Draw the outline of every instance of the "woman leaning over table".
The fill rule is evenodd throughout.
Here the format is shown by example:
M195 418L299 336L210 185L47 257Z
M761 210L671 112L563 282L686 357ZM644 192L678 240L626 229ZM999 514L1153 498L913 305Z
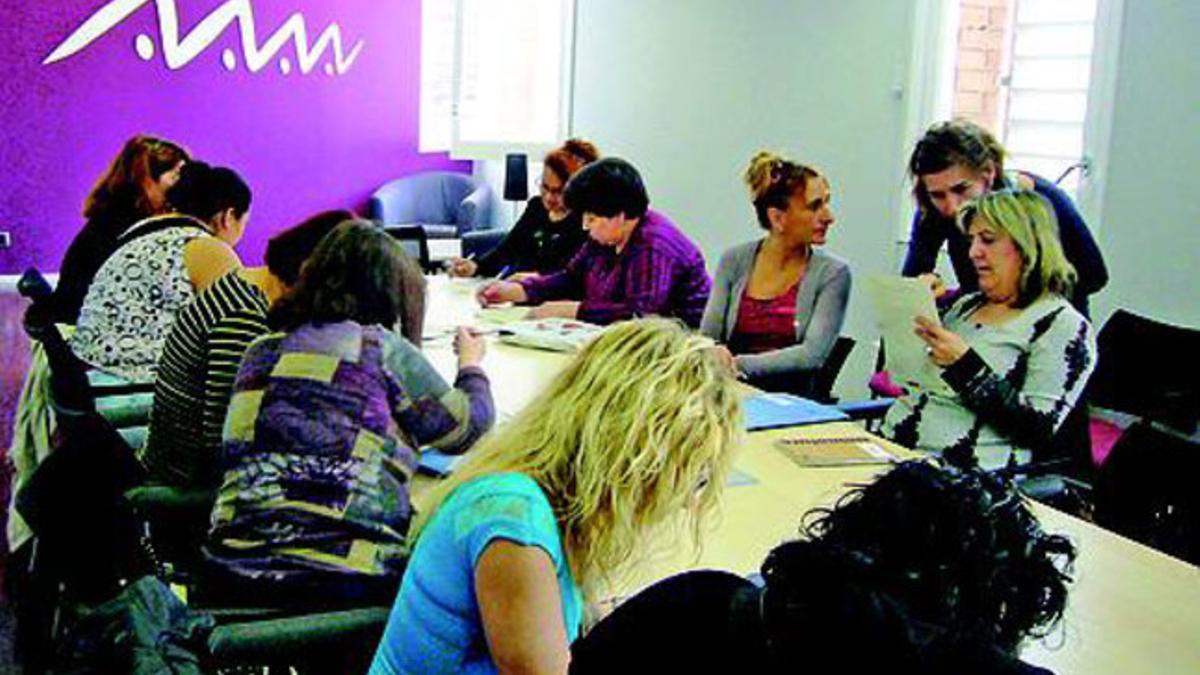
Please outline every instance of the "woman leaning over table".
M700 331L727 346L720 352L757 387L774 391L806 392L812 375L822 365L842 327L851 285L851 273L846 261L820 250L834 221L829 183L818 171L767 152L759 152L752 158L744 176L761 227L768 232L764 238L732 248L721 257Z
M242 266L234 250L248 223L252 196L249 187L234 170L193 161L182 167L178 181L166 192L171 211L139 222L128 229L118 241L116 250L98 270L85 298L70 345L77 356L92 366L135 383L153 383L166 336L180 309L227 272Z
M656 547L671 544L671 532L687 531L694 539L718 502L741 430L740 404L735 382L712 353L710 341L669 320L648 319L615 325L590 343L530 406L486 440L434 495L415 525L417 542L371 670L374 675L397 673L566 672L569 644L578 637L585 607Z
M494 276L515 273L521 276L533 276L556 272L564 268L587 239L579 213L567 209L564 197L564 188L569 179L583 167L599 158L599 153L595 146L586 140L571 139L545 155L539 196L530 199L524 212L503 240L492 250L474 261L460 258L453 260L449 271L452 276Z
M903 268L904 276L917 276L932 273L940 250L945 242L961 291L974 292L980 287L969 255L970 239L959 227L955 215L961 205L992 190L1007 188L1020 188L1035 191L1045 199L1055 219L1064 256L1076 271L1076 279L1070 291L1064 295L1084 316L1088 315L1088 296L1101 290L1107 282L1108 274L1103 257L1086 223L1068 195L1054 183L1032 173L1004 170L1005 149L988 131L970 121L957 119L932 125L917 142L909 159L908 171L913 181L913 193L917 206Z
M497 281L480 288L478 298L483 305L507 302L536 304L530 315L535 318L562 317L602 324L651 315L676 317L693 327L698 326L712 285L700 249L665 216L649 208L649 199L638 169L620 158L605 158L586 166L567 183L565 196L568 209L582 213L582 221L590 239L561 272L517 281Z
M940 367L948 391L929 390L903 395L885 417L884 434L900 444L941 455L952 464L967 465L977 462L988 469L1004 465L1011 457L1019 463L1029 461L1033 451L1045 448L1079 397L1095 364L1095 345L1090 324L1068 301L1076 273L1063 254L1051 212L1044 199L1032 190L998 190L963 206L958 219L970 239L969 255L981 290L958 299L944 314L940 325L918 316L914 330L928 345L929 358Z
M483 339L460 328L455 344L459 371L451 388L419 351L423 326L425 283L418 266L389 235L368 221L354 220L341 223L323 238L302 268L298 282L271 309L267 322L275 331L252 342L241 361L225 421L221 462L224 476L213 511L210 539L206 549L213 573L209 584L236 598L252 597L270 604L298 605L303 609L391 600L409 551L406 534L412 514L408 489L416 468L418 447L430 446L449 453L463 453L493 423L494 411L489 382L480 365L484 351Z

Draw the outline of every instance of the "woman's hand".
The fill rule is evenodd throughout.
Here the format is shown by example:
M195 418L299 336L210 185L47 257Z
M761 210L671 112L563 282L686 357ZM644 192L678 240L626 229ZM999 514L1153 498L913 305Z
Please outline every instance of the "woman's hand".
M940 275L933 273L924 273L917 276L916 278L928 284L933 294L935 300L940 299L948 290Z
M457 277L471 277L475 275L477 271L477 264L471 259L454 257L448 261L448 272L450 276Z
M740 377L735 357L725 345L714 345L711 349L719 364L726 369L729 374L735 378Z
M581 303L577 301L550 301L533 308L530 313L530 318L534 319L557 318L563 318L572 319L577 318L579 307Z
M528 299L523 287L518 283L507 281L494 281L481 287L477 292L476 297L480 304L485 307L491 305L509 302L519 303L524 302Z
M970 349L964 340L957 334L944 328L935 322L925 317L916 317L914 331L927 345L927 352L934 363L941 367L946 367L954 363Z
M510 275L506 278L507 281L518 282L528 279L536 278L540 276L537 272L517 272Z
M458 357L458 365L459 369L467 367L480 365L486 350L486 345L482 336L475 333L469 328L460 326L457 330L454 340L453 348Z

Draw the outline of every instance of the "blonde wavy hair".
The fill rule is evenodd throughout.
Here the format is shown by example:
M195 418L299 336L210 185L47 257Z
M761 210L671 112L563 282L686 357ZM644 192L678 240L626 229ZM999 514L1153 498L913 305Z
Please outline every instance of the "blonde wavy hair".
M683 325L667 319L645 319L614 324L588 345L537 399L512 420L484 438L448 480L433 490L429 503L413 524L414 538L457 487L480 476L515 471L533 478L547 495L556 516L571 572L587 598L593 598L599 588L618 579L648 552L651 532L662 534L661 525L674 524L689 532L696 547L705 524L716 510L742 430L740 397L734 381L711 353L711 341L688 331ZM659 544L674 538L655 538Z
M743 180L747 187L761 227L769 230L771 226L768 214L768 208L787 210L791 196L798 194L804 196L810 179L823 178L822 174L815 168L786 159L770 151L760 150L751 159L743 174Z
M1057 221L1050 206L1042 196L1032 190L1022 189L1002 189L985 194L964 205L957 215L958 226L967 232L975 220L981 217L998 230L1006 234L1012 239L1022 258L1023 263L1018 285L1017 307L1026 307L1047 292L1069 298L1077 277L1076 269L1067 259L1061 245Z

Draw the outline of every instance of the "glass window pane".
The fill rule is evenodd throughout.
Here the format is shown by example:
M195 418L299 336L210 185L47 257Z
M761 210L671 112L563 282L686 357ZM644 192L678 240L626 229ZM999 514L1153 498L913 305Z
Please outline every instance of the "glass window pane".
M1011 121L1005 141L1005 148L1014 155L1031 154L1047 154L1068 157L1079 157L1082 153L1082 139L1081 126L1074 124L1067 124L1021 121Z
M553 145L562 133L561 104L563 90L565 6L562 0L510 0L500 3L490 0L464 0L457 144L514 144Z
M1060 22L1093 22L1096 10L1096 0L1017 0L1017 24L1031 23Z
M1040 56L1089 56L1092 48L1093 28L1092 24L1063 24L1065 25L1027 26L1018 26L1013 52L1015 57Z
M1086 57L1072 58L1041 59L1033 58L1015 58L1012 65L1011 87L1015 89L1047 89L1070 90L1087 90L1090 78L1090 59Z
M1055 93L1019 91L1014 91L1010 93L1008 116L1009 121L1030 120L1083 123L1086 114L1087 92L1069 93Z
M456 6L454 0L422 0L419 117L419 152L444 152L450 149L453 87L453 56Z

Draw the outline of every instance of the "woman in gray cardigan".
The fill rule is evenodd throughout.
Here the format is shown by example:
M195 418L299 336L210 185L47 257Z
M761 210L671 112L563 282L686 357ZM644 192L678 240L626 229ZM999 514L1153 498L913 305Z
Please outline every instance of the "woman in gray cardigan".
M847 262L815 248L825 243L828 229L834 223L828 181L813 169L766 152L757 153L744 174L760 224L768 233L765 238L731 248L721 258L700 331L725 345L721 353L754 385L767 390L807 393L814 373L822 366L842 327L852 279Z

